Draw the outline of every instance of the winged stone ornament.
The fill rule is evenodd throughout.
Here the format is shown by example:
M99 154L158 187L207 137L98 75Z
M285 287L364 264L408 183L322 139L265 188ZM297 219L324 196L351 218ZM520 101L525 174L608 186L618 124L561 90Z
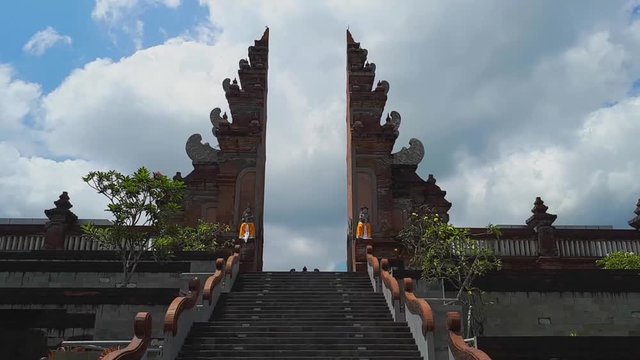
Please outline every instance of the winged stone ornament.
M403 147L399 152L392 154L394 164L411 165L418 165L422 160L424 158L425 152L424 146L421 141L415 138L409 139L409 147Z
M393 110L390 114L390 118L389 122L392 124L394 132L397 136L399 133L399 128L401 124L401 116L398 112L394 111Z
M225 93L228 93L230 89L231 79L229 78L225 78L223 81L222 86Z
M202 143L202 136L199 134L193 134L188 138L185 149L187 154L192 161L193 164L214 163L218 161L218 156L219 150L213 148L207 143Z
M221 122L222 123L229 123L227 117L226 113L221 116L221 109L216 107L211 111L210 116L210 120L213 127L212 131L214 135L215 137L217 132L217 131L220 127Z

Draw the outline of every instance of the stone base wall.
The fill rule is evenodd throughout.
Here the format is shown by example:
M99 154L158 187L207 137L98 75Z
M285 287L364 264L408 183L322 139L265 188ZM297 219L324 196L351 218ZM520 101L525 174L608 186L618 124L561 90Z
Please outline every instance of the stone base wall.
M490 291L483 294L483 308L477 310L483 319L483 336L640 336L640 292L556 292ZM431 298L442 297L442 289L437 285L428 286L423 280L416 282L415 295L422 298ZM456 293L445 290L445 297L453 298ZM429 302L435 304L435 300Z
M487 292L485 296L484 314L486 319L484 326L484 335L491 336L640 336L640 293L602 293L580 292L551 292L547 293L533 292Z
M23 310L34 309L58 309L63 308L69 313L95 313L95 323L93 329L70 328L40 329L46 333L47 341L47 346L57 346L64 340L72 337L85 336L90 336L95 340L130 340L133 336L133 321L137 312L144 311L151 313L153 324L153 337L163 338L163 323L165 314L169 304L163 305L68 305L64 306L54 305L16 305L10 304L4 305L0 304L0 309L19 309Z
M0 287L50 288L62 287L85 288L112 288L123 282L123 273L81 272L0 272ZM141 288L178 288L185 289L189 280L177 273L134 273L130 282Z

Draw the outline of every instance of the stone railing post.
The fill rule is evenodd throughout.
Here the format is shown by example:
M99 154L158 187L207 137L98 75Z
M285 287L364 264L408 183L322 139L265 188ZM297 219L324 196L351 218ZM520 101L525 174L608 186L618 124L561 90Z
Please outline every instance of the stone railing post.
M189 282L189 295L176 297L169 306L166 313L164 323L164 335L165 335L161 357L161 360L174 360L177 356L189 332L194 321L197 320L197 313L196 306L201 291L200 282L196 277Z
M401 303L401 299L399 285L396 279L391 274L389 271L389 264L388 259L382 259L381 264L382 291L393 318L397 322L404 321L404 310Z
M435 344L434 337L435 323L432 309L426 300L417 298L414 293L415 283L413 279L409 278L404 278L405 317L413 337L424 360L435 360Z
M140 312L135 316L134 325L134 336L129 345L122 349L106 354L101 360L142 360L146 359L146 354L148 346L151 341L152 331L152 326L151 315L146 312Z
M224 276L224 283L222 291L223 293L227 293L231 292L233 285L239 274L240 264L240 257L241 249L240 245L236 245L234 249L234 253L228 257L225 265Z
M373 249L371 245L366 246L367 267L367 271L372 284L373 290L377 293L381 291L380 267L379 263L378 258L373 255Z

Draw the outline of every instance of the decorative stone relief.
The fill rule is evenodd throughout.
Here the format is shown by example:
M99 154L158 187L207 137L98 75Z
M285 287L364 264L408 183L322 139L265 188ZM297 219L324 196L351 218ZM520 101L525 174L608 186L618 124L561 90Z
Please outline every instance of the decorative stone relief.
M199 134L193 134L188 138L185 149L187 154L192 161L193 164L214 163L218 162L218 155L220 151L211 147L208 143L202 143L202 136Z
M409 148L403 147L399 152L392 154L394 164L411 165L418 165L423 159L425 154L425 150L423 145L421 141L415 138L411 138L409 142L410 145Z
M216 107L211 111L210 116L210 120L212 124L213 128L212 131L215 137L217 133L217 131L222 123L230 124L229 123L228 118L226 112L221 116L220 117L221 109Z

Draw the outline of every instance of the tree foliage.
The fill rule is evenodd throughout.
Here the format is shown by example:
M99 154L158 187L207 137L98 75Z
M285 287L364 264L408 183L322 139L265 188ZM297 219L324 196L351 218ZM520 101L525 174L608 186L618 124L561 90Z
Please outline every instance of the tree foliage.
M162 257L169 257L178 251L213 251L226 248L233 248L234 244L233 239L225 237L225 233L231 231L230 225L219 223L210 223L199 220L197 227L188 227L172 225L164 228L162 233L155 239L154 244L155 249Z
M141 257L145 252L153 249L152 239L168 225L168 219L179 210L185 187L181 181L173 180L159 173L152 173L142 166L131 175L125 175L114 170L108 171L93 171L83 177L83 181L108 199L107 209L114 217L113 225L108 227L99 227L92 224L83 225L83 231L85 235L98 241L103 248L115 250L118 254L122 263L124 284L128 283ZM140 227L149 227L144 229Z
M605 269L612 270L612 269L621 270L640 270L640 254L636 254L632 252L614 252L609 254L602 259L597 261L597 265Z
M449 283L456 291L455 298L467 306L469 318L471 315L471 309L475 303L481 302L482 292L474 284L475 279L487 273L501 268L501 261L493 253L492 249L488 247L485 240L477 240L473 236L480 235L499 238L500 232L498 228L492 225L488 226L486 232L482 234L471 234L469 229L456 227L448 223L439 215L427 207L423 206L411 212L406 226L400 232L398 236L406 252L410 268L421 269L422 278L429 282L435 281Z

